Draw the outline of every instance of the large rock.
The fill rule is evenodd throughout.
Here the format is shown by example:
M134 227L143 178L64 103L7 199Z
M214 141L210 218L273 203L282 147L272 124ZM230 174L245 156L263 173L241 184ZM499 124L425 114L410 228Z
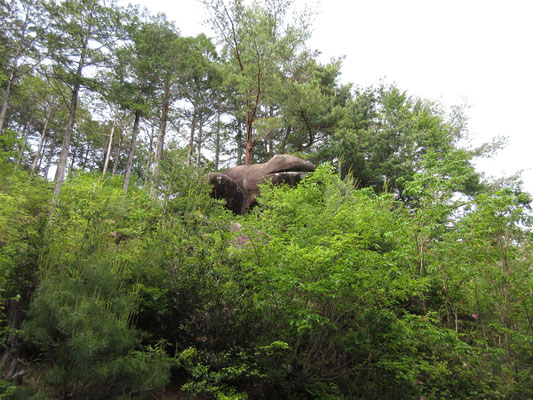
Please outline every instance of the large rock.
M240 214L250 206L254 201L259 192L259 185L264 183L269 179L275 184L285 183L291 185L295 185L305 176L310 172L314 171L315 167L309 162L294 156L286 155L277 155L264 164L245 165L227 169L219 173L210 174L210 182L213 186L213 195L217 198L225 199L227 207L235 213Z

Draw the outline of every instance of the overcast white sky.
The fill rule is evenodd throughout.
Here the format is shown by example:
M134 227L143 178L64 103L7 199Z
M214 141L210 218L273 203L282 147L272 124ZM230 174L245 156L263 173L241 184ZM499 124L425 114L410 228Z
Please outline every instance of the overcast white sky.
M492 159L481 161L477 166L489 175L498 176L509 175L521 170L525 189L533 193L533 80L533 0L323 0L318 5L311 0L293 0L298 5L315 4L317 12L313 26L313 35L308 47L322 51L323 62L333 57L345 56L341 80L363 86L376 85L382 80L386 83L393 83L410 94L431 100L439 101L446 106L468 104L469 129L476 145L500 135L508 137L508 146ZM189 36L210 32L203 22L207 16L202 4L195 0L129 0L145 6L154 13L164 11L180 28L182 35Z

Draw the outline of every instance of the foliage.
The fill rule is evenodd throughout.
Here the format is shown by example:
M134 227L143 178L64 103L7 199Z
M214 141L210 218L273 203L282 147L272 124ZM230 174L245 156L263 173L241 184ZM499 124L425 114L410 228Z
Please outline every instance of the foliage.
M4 134L0 136L0 149L1 151L0 156L0 160L3 164L7 164L10 159L15 159L16 155L16 151L13 150L20 144L20 142L17 137L17 133L11 130L7 130Z
M60 397L90 398L104 393L108 396L143 394L168 383L170 362L162 345L154 347L140 345L141 337L130 325L136 304L133 291L122 287L116 269L121 267L89 258L86 262L61 266L57 265L43 272L43 279L28 315L29 319L22 331L23 337L37 347L46 358L53 359L54 363L46 374L46 381Z
M442 268L454 262L444 252L450 241L433 242L433 237L447 237L449 218L456 206L443 200L451 199L458 182L439 187L451 196L425 205L425 216L421 219L406 209L390 195L376 195L370 190L355 190L350 180L341 181L327 166L323 166L296 188L263 186L257 209L241 221L248 244L245 248L232 250L242 261L242 271L233 280L242 282L241 292L251 299L245 311L248 315L256 313L253 341L248 337L234 353L246 354L247 365L238 381L224 374L227 368L239 368L243 363L219 351L213 355L212 339L206 337L207 344L188 349L181 355L193 380L184 387L196 393L210 394L215 398L219 390L227 392L229 383L239 393L243 386L256 389L248 395L283 398L305 394L314 398L411 398L417 396L445 398L499 398L501 389L506 396L527 397L527 356L521 347L523 366L512 377L514 384L505 389L501 382L497 382L485 363L490 359L498 364L486 351L486 342L474 340L473 315L464 315L465 330L447 326L437 286ZM425 246L427 269L420 275L420 248L412 238L425 233L426 225L433 228L425 234L431 246ZM257 352L258 346L276 342L286 343L286 349L271 359L272 354ZM457 178L468 179L468 175L456 169ZM413 190L421 176L405 186ZM517 341L523 347L528 341L523 335ZM523 287L528 287L529 281L522 275ZM444 206L451 211L433 213ZM443 174L443 181L448 184L449 175ZM466 299L468 291L455 300ZM441 230L434 231L435 224L441 224ZM212 315L204 314L204 319L210 319ZM436 166L443 173L445 166ZM500 317L490 319L496 324Z
M165 351L163 342L142 345L143 335L133 327L133 318L139 305L135 298L139 287L129 279L131 272L123 252L128 251L119 243L145 233L150 219L150 212L135 213L150 201L139 192L133 192L127 199L123 198L118 179L107 182L88 175L80 174L67 182L50 220L46 235L48 242L43 249L45 254L40 260L40 283L22 329L22 336L32 352L37 352L54 363L44 362L41 366L44 372L39 384L45 391L61 397L91 398L96 394L110 396L143 395L168 383L171 362Z
M5 383L6 398L73 396L77 398L134 396L141 397L159 392L172 381L191 396L225 399L262 398L427 398L458 399L481 398L527 398L531 393L531 307L529 265L531 246L529 196L506 188L490 190L475 196L457 196L473 172L465 161L469 153L455 152L445 159L429 151L414 178L402 182L410 202L405 204L388 193L376 194L371 188L357 189L352 178L342 178L326 163L295 187L263 185L256 209L238 219L209 197L209 187L186 162L186 150L170 150L161 164L158 198L151 198L146 190L135 186L125 195L120 177L103 178L98 174L72 173L45 224L47 214L39 186L24 173L6 164L2 196L2 272L4 304L13 297L26 304L18 313L25 321L20 331L23 353L34 365L21 386ZM5 320L3 336L17 337L18 328ZM31 256L22 274L23 257ZM25 315L30 293L34 299Z
M403 181L412 179L426 153L432 152L443 158L457 149L457 142L466 134L464 118L460 109L452 109L448 116L437 104L411 97L405 92L393 86L381 86L375 89L371 88L364 90L358 89L343 111L343 117L337 130L325 142L320 152L324 158L331 160L336 158L343 175L350 174L354 176L362 187L371 187L379 191L393 191L403 196ZM478 177L474 173L464 190L472 192L478 188ZM463 158L468 165L469 158Z
M531 198L515 179L489 183L474 167L475 157L489 153L497 144L468 150L461 145L468 132L463 111L414 97L394 86L361 88L340 84L341 59L322 65L306 46L309 29L307 12L290 21L291 1L271 0L264 3L206 1L222 43L218 47L204 35L183 38L163 14L154 17L131 6L123 10L112 2L70 0L59 2L0 1L0 14L9 22L0 26L0 73L2 104L0 145L0 399L174 398L241 399L532 399L533 315L531 264L533 248ZM245 215L235 216L212 198L207 176L213 166L251 160L253 150L256 161L284 151L312 160L318 168L295 187L263 185L256 206ZM67 178L53 196L47 177L58 165ZM101 169L112 160L113 168Z
M253 125L268 97L273 95L283 79L283 66L287 64L300 52L309 36L308 15L304 12L290 22L286 21L291 9L291 2L283 0L265 2L263 6L257 2L247 5L241 0L231 0L228 5L222 0L205 0L204 4L213 17L209 21L223 46L223 56L226 60L224 67L225 85L233 90L234 96L239 98L244 106L246 117L246 143L245 164L252 163L253 150L256 140L252 135Z
M27 172L16 169L13 164L0 163L0 174L0 346L5 347L9 331L18 328L18 317L11 313L11 322L6 314L6 308L9 304L11 309L16 308L16 304L27 306L32 291L36 283L35 275L46 221L45 213L50 194L50 188L48 184L39 179L30 181Z

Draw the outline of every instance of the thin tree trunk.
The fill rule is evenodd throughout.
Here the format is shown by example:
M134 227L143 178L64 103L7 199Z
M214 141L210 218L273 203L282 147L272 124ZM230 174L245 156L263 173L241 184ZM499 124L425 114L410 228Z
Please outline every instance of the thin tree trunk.
M73 151L71 159L70 168L71 169L73 168L75 164L78 151L78 147L76 144L74 147L74 151Z
M65 176L67 167L67 162L70 149L70 144L74 126L79 93L79 85L77 85L72 92L72 95L69 110L69 117L63 140L61 151L56 171L54 180L56 183L54 191L54 196L59 196Z
M170 102L170 83L168 80L165 84L162 107L161 108L160 124L159 125L155 157L153 165L153 181L157 178L159 171L159 163L162 158L163 154L164 145L164 141L168 117L168 113ZM152 195L152 187L150 191Z
M60 193L65 178L67 162L72 134L73 133L78 102L80 86L79 80L81 80L88 46L89 37L87 35L84 40L76 75L78 80L73 89L69 110L69 117L61 151L59 161L54 179L56 183L54 191L54 197L56 200Z
M136 110L135 116L130 147L123 184L123 191L127 193L129 185L132 169L137 137L139 129L140 116L140 112Z
M4 133L3 132L3 128L6 114L10 99L11 91L12 86L15 78L18 60L19 59L15 59L14 63L15 63L8 80L6 88L4 92L4 97L0 114L0 134Z
M108 145L107 146L106 153L103 170L102 175L102 177L105 177L108 168L110 157L114 132L117 120L116 114L113 120L111 131L109 137Z
M191 165L192 158L192 154L194 143L195 132L196 124L196 110L193 110L193 113L191 123L191 129L190 133L188 149L187 160L187 166L190 167Z
M288 138L291 132L291 127L289 126L287 126L284 137L279 148L279 153L277 154L284 154Z
M203 120L201 119L199 124L197 146L196 165L195 165L197 173L199 171L201 155L202 141Z
M87 165L88 157L90 150L90 149L89 145L88 145L82 159L82 163L81 166L83 171L85 171L86 165Z
M56 199L59 195L65 178L67 161L69 154L71 138L73 132L79 96L80 84L76 83L73 90L69 110L69 117L58 164L54 180L56 183L54 191L54 196ZM84 57L83 55L79 63L77 76L81 78L81 72L83 67Z
M37 39L37 35L23 46L22 41L26 39L26 36L30 22L29 13L26 11L25 17L23 25L21 29L20 38L17 44L17 49L15 53L13 67L9 76L6 88L4 92L4 96L1 109L0 110L0 136L3 132L3 129L8 106L10 101L11 90L17 76L19 60L23 57L24 51L33 45L34 41Z
M42 158L43 149L46 137L46 134L53 107L54 103L52 101L49 105L46 116L39 144L38 149L34 158L30 171L30 176L32 176L38 164Z
M272 141L271 134L270 136L269 134L265 137L264 142L265 159L268 160L271 158L271 154L273 146ZM274 116L274 112L273 107L269 107L269 117L273 117Z
M15 300L10 300L6 302L7 326L12 329L8 329L5 341L5 349L0 361L0 367L4 372L5 377L8 379L12 379L16 367L18 362L17 355L20 344L20 337L15 333L20 327L22 312L20 309L19 301ZM8 364L10 365L8 369Z
M36 165L36 169L38 172L41 168L41 167L46 149L46 148L48 137L45 137L45 138L43 142L43 147L38 160L38 164Z
M20 148L16 163L18 165L20 165L22 161L23 153L27 143L27 140L29 132L30 125L30 121L27 121L23 131L23 142Z
M120 128L119 133L118 142L115 151L113 167L112 172L112 176L116 175L120 158L121 147L123 138L123 132Z
M46 161L47 161L45 169L43 171L43 176L46 178L44 179L48 179L48 175L50 167L52 163L53 155L54 157L54 152L52 146L51 146L47 156Z
M237 165L241 165L242 163L243 146L242 145L242 126L241 122L238 118L237 121L237 135L236 139L237 143Z
M146 168L147 174L146 172L144 184L146 186L148 182L149 176L148 171L150 171L152 163L153 144L154 134L154 127L153 124L150 133L149 149ZM153 185L151 185L150 192L150 196L152 195L152 191Z
M253 96L254 98L253 102L249 99L251 94L249 90L246 103L246 142L245 165L250 165L253 160L253 149L254 145L253 136L253 123L256 117L259 105L259 101L261 97L261 83L258 75L257 86L257 93Z
M244 164L249 166L252 162L253 158L253 147L252 130L253 116L251 113L247 113L246 120L246 140L245 138L246 144L245 157Z
M425 276L425 256L426 244L425 240L423 236L421 236L419 240L420 242L420 248L419 253L420 251L419 268L419 275L421 278ZM424 313L425 314L427 313L426 296L426 292L422 289L420 293L421 300Z
M220 155L220 113L221 112L217 113L217 126L216 133L215 152L215 171L218 171L219 167Z

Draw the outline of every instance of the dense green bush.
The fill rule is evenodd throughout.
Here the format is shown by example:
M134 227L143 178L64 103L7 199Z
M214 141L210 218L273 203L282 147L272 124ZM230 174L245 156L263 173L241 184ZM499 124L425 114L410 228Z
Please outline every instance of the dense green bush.
M44 271L44 277L30 309L27 322L24 326L22 333L26 341L35 345L42 356L54 362L46 372L45 381L59 397L84 398L112 397L122 395L142 394L164 386L168 383L171 363L162 344L154 347L141 345L142 334L131 326L137 304L134 291L121 283L120 263L105 262L91 257L87 260L72 263L62 266L56 265L48 271Z
M38 178L32 180L24 170L13 164L0 161L0 368L7 377L11 378L19 373L17 357L20 347L18 333L33 292L38 283L38 261L45 241L46 213L51 193L49 184Z
M452 166L464 155L458 153L442 160L428 153L424 169L402 185L412 200L406 205L390 194L357 188L349 178L342 180L330 166L322 165L296 188L265 185L253 211L237 217L210 198L207 183L181 162L162 164L160 182L153 195L135 185L124 195L120 179L80 173L70 176L48 219L49 192L29 183L26 173L12 171L2 180L2 258L3 306L11 304L7 299L32 298L31 306L18 309L23 325L14 329L3 321L4 342L8 331L18 344L11 352L24 361L22 384L0 380L0 397L10 399L185 397L222 399L402 399L423 398L456 399L525 399L532 396L531 275L531 219L528 196L510 189L489 190L474 197L453 195L469 174Z
M183 352L186 368L194 379L185 387L190 391L215 397L246 392L253 398L413 398L417 397L449 399L493 398L528 398L530 391L527 380L529 355L524 352L527 334L527 318L509 334L521 350L511 350L521 368L494 370L498 364L513 365L497 348L506 336L496 336L489 345L478 335L483 332L474 300L476 288L462 283L465 279L453 265L465 258L446 250L462 246L461 251L470 252L478 247L457 240L463 222L457 223L457 204L452 192L469 175L464 173L451 180L447 169L454 158L433 163L434 172L415 176L405 187L421 189L416 198L423 204L406 207L387 194L377 195L371 190L357 190L349 180L341 181L328 166L323 166L296 188L265 186L259 199L259 207L239 220L244 229L237 233L248 240L245 248L230 247L229 252L235 259L232 269L239 272L231 277L229 268L223 273L249 302L237 302L231 298L220 298L235 308L234 314L254 316L248 326L249 337L236 346L226 339L226 349L218 351L207 342ZM522 297L530 283L521 255L527 248L527 236L509 243L509 251L515 252L517 291ZM461 307L451 324L445 311L451 305ZM489 290L491 279L478 274L474 277L488 284L484 295L494 298ZM283 344L274 354L260 351L274 343ZM515 206L523 224L528 211L515 202ZM480 203L487 194L468 204L476 205L472 217L482 210ZM507 226L512 227L519 220L504 211ZM490 317L492 330L499 326L500 315ZM224 373L232 368L241 372L239 378ZM454 287L453 300L446 291L448 286ZM204 313L204 323L215 315ZM472 279L476 270L470 269L468 279ZM523 231L516 226L516 234Z
M93 175L77 174L66 183L62 195L56 202L43 235L45 239L40 248L38 277L40 282L21 332L27 353L38 355L42 361L37 363L32 380L36 392L60 398L111 398L119 396L143 395L166 385L169 381L171 362L165 350L164 342L143 343L143 333L135 328L135 317L139 303L136 298L138 284L130 278L135 275L127 256L132 244L151 230L158 207L142 191L134 190L127 196L123 196L118 179L104 181ZM22 396L19 391L14 391L17 396Z

